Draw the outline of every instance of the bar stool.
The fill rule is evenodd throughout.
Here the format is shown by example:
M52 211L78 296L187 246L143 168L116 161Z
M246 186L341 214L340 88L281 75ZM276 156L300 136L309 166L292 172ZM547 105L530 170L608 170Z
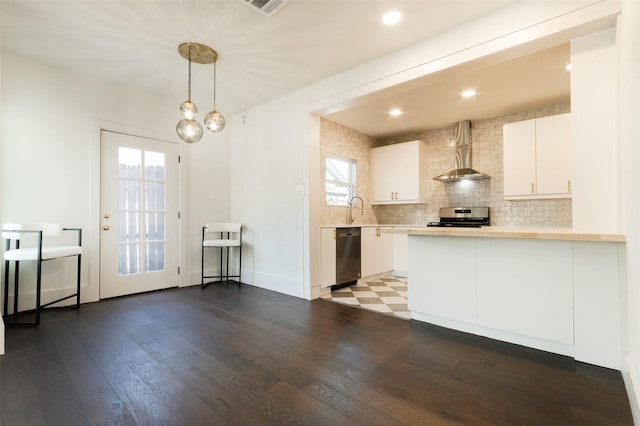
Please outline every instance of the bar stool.
M201 288L205 288L210 283L205 283L205 278L216 279L220 282L224 279L227 283L230 278L237 278L238 287L241 283L242 234L242 225L237 223L214 223L212 222L205 225L202 229L202 257ZM220 252L219 275L205 276L205 248L219 248ZM238 263L237 274L230 274L229 270L230 248L238 248ZM223 274L223 258L226 258L226 267ZM223 256L225 249L226 247L226 256Z
M14 261L14 279L13 312L12 317L16 317L23 312L18 312L20 261L36 261L36 285L35 318L34 322L26 322L10 321L5 323L9 325L38 325L40 321L40 314L42 310L62 301L75 297L75 308L78 309L80 304L81 271L82 237L82 228L62 228L61 224L49 223L33 223L29 224L5 223L2 227L2 235L6 240L4 256L5 261L3 317L7 318L8 302L9 292L8 294L10 262ZM75 293L44 304L41 303L42 285L42 262L73 256L77 256L77 276ZM77 245L49 246L43 246L43 237L59 237L63 231L77 231ZM29 247L21 247L21 240L27 240L29 236L35 236L37 241ZM11 241L15 241L13 250L11 246Z

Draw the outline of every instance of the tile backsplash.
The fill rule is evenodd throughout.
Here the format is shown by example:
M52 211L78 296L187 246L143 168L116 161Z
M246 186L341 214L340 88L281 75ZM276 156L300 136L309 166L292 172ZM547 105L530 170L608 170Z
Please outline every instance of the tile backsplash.
M572 199L526 200L511 201L503 199L502 125L507 123L569 112L570 103L562 103L529 111L511 114L495 118L472 121L471 138L473 150L473 168L492 177L486 180L446 183L430 180L427 187L428 200L426 205L368 205L371 198L371 171L370 148L419 139L427 142L427 176L436 176L453 168L452 150L446 144L454 135L454 123L449 127L430 130L413 134L379 140L361 134L353 130L327 120L321 119L321 146L322 200L324 200L324 156L328 153L356 159L358 192L365 200L365 216L357 216L356 223L402 224L424 224L438 219L440 206L490 206L492 224L498 226L545 227L570 227L572 218ZM332 225L346 221L346 208L326 206L323 201L321 208L321 225Z

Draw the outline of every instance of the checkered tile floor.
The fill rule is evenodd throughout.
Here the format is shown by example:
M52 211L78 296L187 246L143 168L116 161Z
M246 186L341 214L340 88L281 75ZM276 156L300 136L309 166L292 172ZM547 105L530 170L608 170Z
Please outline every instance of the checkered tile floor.
M403 277L388 276L388 277L372 279L367 281L360 281L355 285L343 288L333 291L328 295L322 297L323 299L385 314L394 316L405 319L410 319L410 313L407 307L407 279Z

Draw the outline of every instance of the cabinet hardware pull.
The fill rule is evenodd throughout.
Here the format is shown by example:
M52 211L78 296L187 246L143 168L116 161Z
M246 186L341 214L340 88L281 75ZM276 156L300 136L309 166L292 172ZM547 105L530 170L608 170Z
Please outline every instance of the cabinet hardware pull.
M570 193L572 192L571 185L571 180L568 180L568 192Z
M531 186L531 193L533 194L535 193L534 188L534 184L532 181Z

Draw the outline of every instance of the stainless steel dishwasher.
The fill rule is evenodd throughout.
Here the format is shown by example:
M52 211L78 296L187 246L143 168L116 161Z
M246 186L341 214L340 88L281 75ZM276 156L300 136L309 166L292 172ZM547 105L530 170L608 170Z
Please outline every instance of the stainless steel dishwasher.
M361 231L360 227L347 227L343 228L336 228L336 284L330 288L334 289L351 285L357 282L361 275Z

